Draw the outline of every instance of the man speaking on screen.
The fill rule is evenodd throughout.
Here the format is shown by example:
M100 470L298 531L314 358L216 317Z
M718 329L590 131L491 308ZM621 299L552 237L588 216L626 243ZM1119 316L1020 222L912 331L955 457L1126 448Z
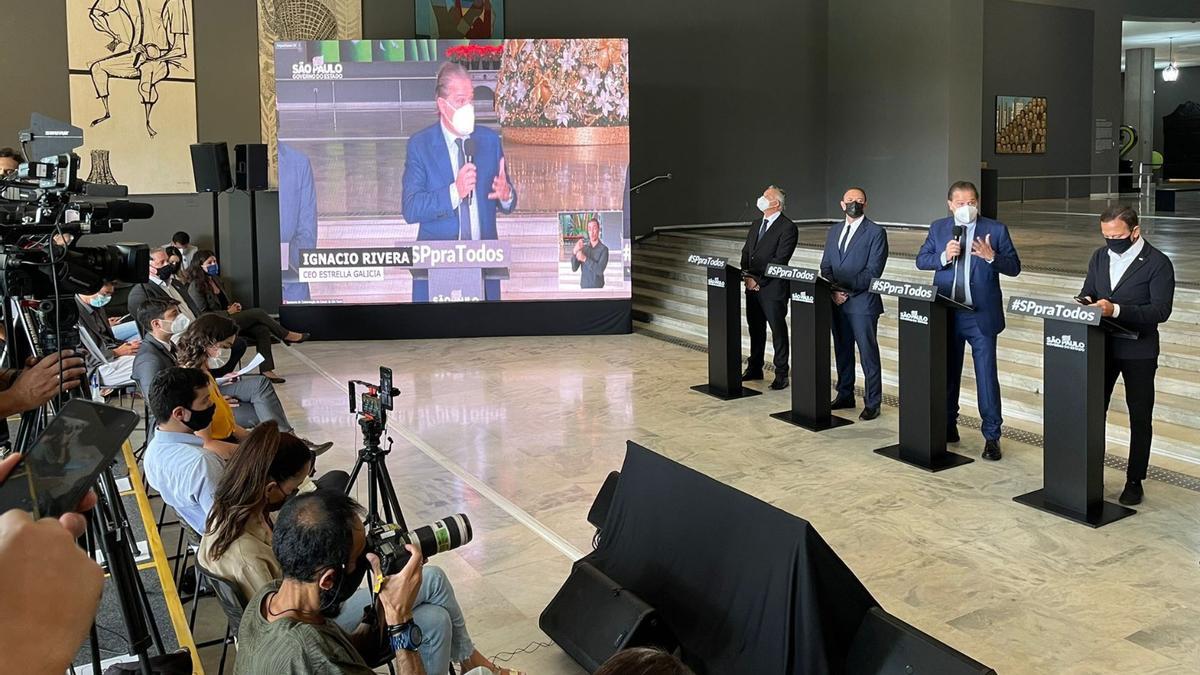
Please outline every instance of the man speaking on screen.
M497 240L496 211L511 213L515 207L517 194L507 175L500 137L495 131L475 125L473 85L468 72L459 63L447 62L439 68L436 81L435 100L439 116L437 123L414 134L408 141L403 179L403 214L407 222L419 224L417 240ZM414 278L412 302L429 302L429 289L427 279ZM484 281L485 301L500 301L500 279L489 279Z

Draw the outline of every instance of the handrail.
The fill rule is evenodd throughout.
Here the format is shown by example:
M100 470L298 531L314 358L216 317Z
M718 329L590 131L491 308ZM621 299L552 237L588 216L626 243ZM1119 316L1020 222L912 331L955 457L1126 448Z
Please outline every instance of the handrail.
M1077 179L1106 178L1106 195L1112 195L1112 177L1136 177L1139 191L1144 195L1148 194L1153 175L1152 173L1140 170L1145 165L1140 165L1138 172L1086 174L1058 174L1034 176L998 176L997 181L1019 181L1020 187L1020 203L1025 203L1025 182L1028 180L1065 179L1065 199L1070 202L1071 196L1071 179ZM1144 183L1145 191L1142 190Z
M668 174L658 175L640 183L630 189L630 194L635 194L639 193L641 188L660 180L671 180L673 177L672 173L666 173Z
M1111 177L1128 177L1151 174L1145 173L1127 172L1129 173L1112 173L1090 174L1059 174L1047 175L1025 176L999 176L997 180L1019 180L1042 179L1071 178Z

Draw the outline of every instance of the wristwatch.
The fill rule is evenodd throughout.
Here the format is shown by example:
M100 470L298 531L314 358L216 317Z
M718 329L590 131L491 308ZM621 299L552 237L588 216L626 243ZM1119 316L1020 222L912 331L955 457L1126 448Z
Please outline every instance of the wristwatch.
M388 626L388 634L392 651L398 651L402 650L411 651L416 651L423 642L423 634L420 628L413 620L410 619L402 624Z

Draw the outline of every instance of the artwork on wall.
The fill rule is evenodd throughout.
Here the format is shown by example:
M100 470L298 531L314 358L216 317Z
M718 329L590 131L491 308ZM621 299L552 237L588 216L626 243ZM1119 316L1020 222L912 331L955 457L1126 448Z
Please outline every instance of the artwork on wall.
M85 144L77 152L82 157L80 174L128 186L132 194L194 192L189 146L197 137L192 0L66 0L68 58L72 124L84 129Z
M448 39L499 39L504 37L504 0L415 0L416 37Z
M361 0L258 0L258 13L261 137L268 146L271 186L278 186L277 114L275 81L275 41L347 40L362 38L362 17Z
M1047 120L1047 99L1043 97L1015 96L996 96L995 154L1044 154L1046 150Z

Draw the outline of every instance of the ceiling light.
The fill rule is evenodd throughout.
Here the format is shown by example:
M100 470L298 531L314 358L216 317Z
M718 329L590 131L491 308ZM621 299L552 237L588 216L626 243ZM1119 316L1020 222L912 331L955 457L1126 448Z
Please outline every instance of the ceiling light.
M1168 65L1163 69L1162 74L1163 80L1166 82L1173 82L1179 79L1179 70L1175 64L1173 58L1173 38L1170 38L1170 52Z

